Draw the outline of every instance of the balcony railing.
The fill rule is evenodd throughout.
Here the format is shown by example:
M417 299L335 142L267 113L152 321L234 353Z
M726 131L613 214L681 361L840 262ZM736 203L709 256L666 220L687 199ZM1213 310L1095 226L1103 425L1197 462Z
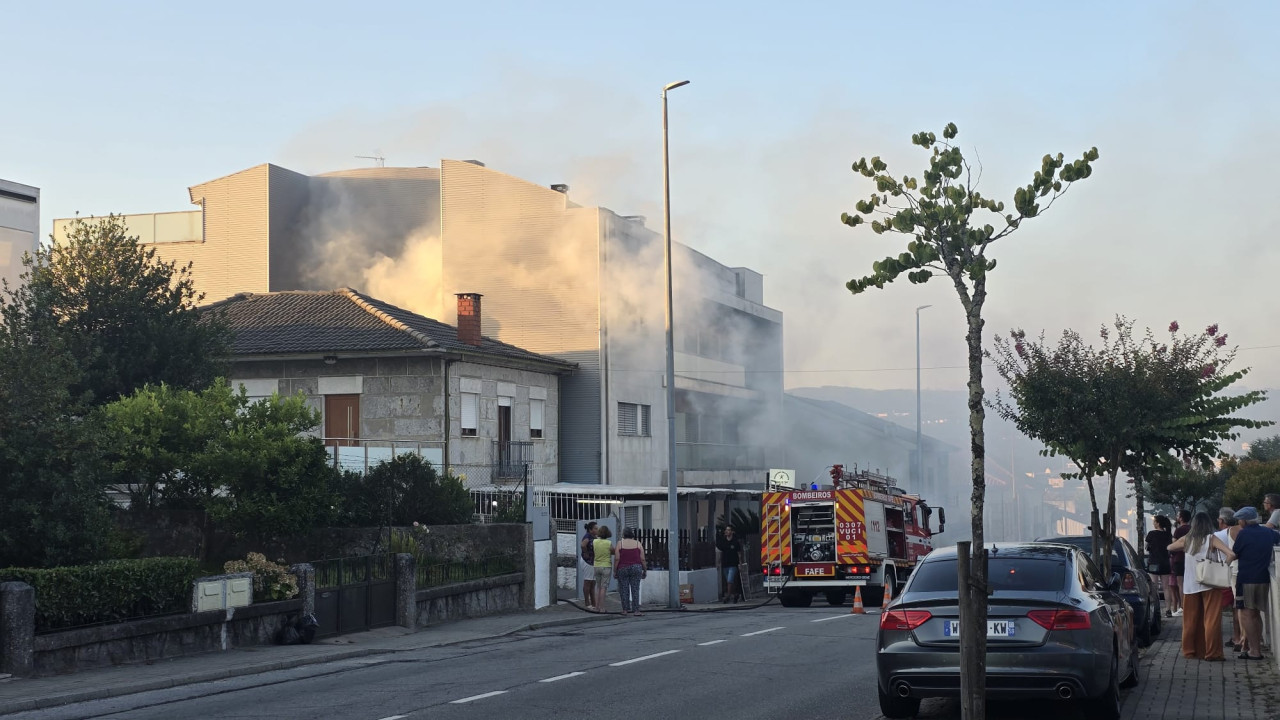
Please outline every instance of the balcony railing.
M324 439L331 463L340 469L362 473L381 463L400 455L411 454L418 455L438 469L443 466L443 442L426 442L329 438Z
M735 470L764 469L769 467L766 460L766 448L723 444L677 442L677 460L680 468L688 470Z
M509 442L493 441L493 474L495 478L519 478L523 477L525 466L533 464L533 443L529 441Z

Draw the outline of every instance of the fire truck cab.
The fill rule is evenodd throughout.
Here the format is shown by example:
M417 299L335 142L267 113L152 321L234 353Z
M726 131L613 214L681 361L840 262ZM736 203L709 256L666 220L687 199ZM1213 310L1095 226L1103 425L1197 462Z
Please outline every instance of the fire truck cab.
M923 499L900 490L892 477L866 471L848 471L840 464L831 468L832 490L770 490L762 495L762 558L766 591L780 595L780 603L787 607L808 607L816 594L823 593L830 605L840 605L861 586L864 604L880 605L886 586L894 596L920 559L933 550L932 535L944 532L945 511L929 507ZM934 513L939 517L936 533L930 528Z

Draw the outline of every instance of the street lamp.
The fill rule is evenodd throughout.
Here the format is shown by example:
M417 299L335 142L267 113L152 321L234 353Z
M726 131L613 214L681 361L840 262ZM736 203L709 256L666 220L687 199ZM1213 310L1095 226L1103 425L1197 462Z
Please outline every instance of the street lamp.
M664 260L666 279L665 333L666 337L666 374L665 378L667 411L668 448L668 551L669 609L680 609L679 576L679 521L677 487L676 433L674 401L675 369L674 360L672 255L667 93L672 90L688 84L686 80L667 84L662 91L664 216Z
M916 394L916 480L916 491L924 495L925 491L923 479L922 427L921 404L921 365L920 342L920 311L932 305L923 305L915 308L916 326L916 369L917 373Z

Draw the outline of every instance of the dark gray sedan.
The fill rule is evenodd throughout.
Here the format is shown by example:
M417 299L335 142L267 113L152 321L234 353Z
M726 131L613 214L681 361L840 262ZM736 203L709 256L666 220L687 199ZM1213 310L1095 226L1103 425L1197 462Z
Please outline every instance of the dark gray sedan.
M989 698L1043 698L1086 703L1090 718L1116 720L1120 713L1120 688L1138 684L1138 658L1132 607L1118 594L1120 579L1117 573L1105 582L1088 556L1075 546L1043 543L999 544L990 545L988 573L991 590L987 626L986 686ZM879 700L882 712L888 718L914 717L923 697L959 697L959 620L955 547L934 550L915 570L900 594L880 617L877 659Z

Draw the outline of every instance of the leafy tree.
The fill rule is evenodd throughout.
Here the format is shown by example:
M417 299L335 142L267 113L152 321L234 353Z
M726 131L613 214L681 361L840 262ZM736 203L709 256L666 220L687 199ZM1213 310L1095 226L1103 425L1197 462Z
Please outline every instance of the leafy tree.
M947 278L955 288L966 318L969 377L972 499L971 528L973 555L971 582L961 592L962 709L966 720L985 717L985 679L982 672L986 649L987 561L983 530L985 491L985 465L982 312L987 296L987 275L997 264L986 254L991 245L1013 234L1023 223L1047 210L1074 182L1088 178L1098 154L1096 147L1084 152L1079 160L1066 162L1062 154L1044 156L1030 183L1014 192L1013 212L1005 213L1005 205L979 193L973 169L954 142L959 130L950 122L943 131L941 142L932 131L913 134L911 143L931 152L928 168L922 173L923 181L912 176L894 177L880 157L861 158L852 169L875 182L876 192L856 204L857 214L843 213L842 222L854 228L869 221L875 234L896 233L909 237L905 252L873 263L871 275L848 281L847 288L855 294L887 285L905 272L912 283L921 284L938 275ZM980 224L985 216L996 224ZM959 566L962 572L967 562L963 557Z
M43 567L78 564L101 558L110 523L106 500L85 459L95 456L93 429L70 411L74 405L68 390L78 372L71 357L62 350L57 337L35 337L15 331L15 307L0 303L0 566Z
M166 385L147 386L99 411L105 434L110 438L107 476L118 485L130 491L137 507L199 508L205 512L205 551L215 522L234 532L263 539L299 533L330 521L336 501L327 453L320 439L303 435L318 426L319 414L308 407L302 394L250 402L242 388L236 393L222 378L199 393Z
M474 511L472 498L460 479L448 474L440 474L432 464L415 454L403 454L375 466L364 475L362 480L348 485L344 498L370 514L363 516L348 515L346 520L354 525L383 524L407 526L417 522L428 525L470 523ZM522 509L519 522L524 522Z
M104 405L147 384L166 384L179 388L200 389L210 384L224 370L231 335L216 316L202 318L194 307L201 298L195 291L189 267L158 260L154 249L139 244L137 237L129 235L123 217L112 215L105 218L73 221L66 239L25 258L25 283L12 291L8 303L13 306L19 328L30 338L48 337L35 329L43 326L62 342L80 370L70 388L70 397Z
M1154 470L1145 484L1145 495L1151 502L1153 512L1160 512L1172 518L1179 509L1195 510L1200 507L1212 515L1225 503L1224 492L1235 469L1235 460L1227 459L1219 469L1213 469L1176 467L1172 468L1161 466Z
M1236 508L1250 505L1258 508L1260 513L1264 496L1269 493L1280 493L1280 460L1264 461L1246 459L1239 462L1234 473L1226 480L1223 504Z
M1250 448L1246 458L1250 460L1262 462L1267 462L1280 460L1280 435L1276 435L1271 437L1258 440L1250 444Z

